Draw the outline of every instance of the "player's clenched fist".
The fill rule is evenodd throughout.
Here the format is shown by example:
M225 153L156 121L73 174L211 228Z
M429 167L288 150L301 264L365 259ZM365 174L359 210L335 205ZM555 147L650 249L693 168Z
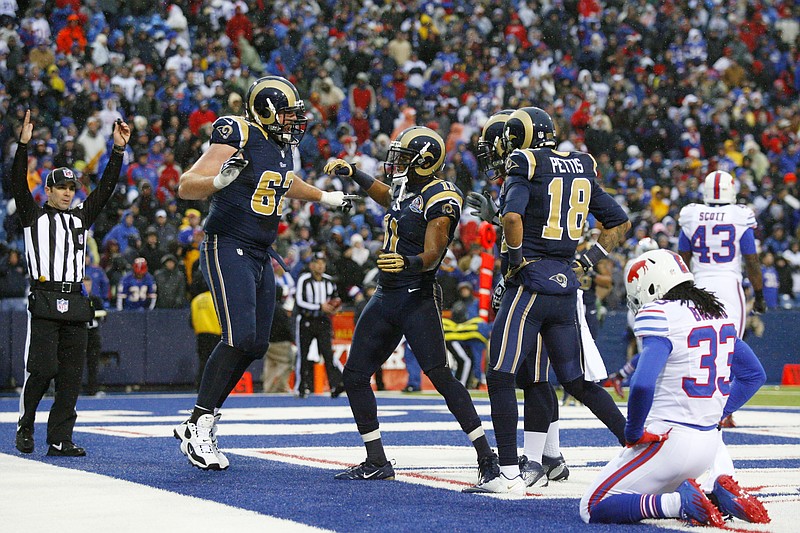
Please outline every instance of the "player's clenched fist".
M663 434L659 434L651 433L645 430L640 438L633 442L629 441L626 442L626 447L633 447L637 445L654 443L666 441L668 438L669 431Z
M324 167L324 173L329 174L335 174L348 177L354 175L354 169L352 165L343 159L335 159L328 162Z
M386 272L395 273L403 271L408 266L408 262L406 258L400 254L392 252L388 253L383 253L379 255L377 265L380 270Z
M223 163L218 174L214 177L213 184L219 190L225 188L236 179L244 168L246 168L250 161L237 157L241 151L237 151L235 155Z

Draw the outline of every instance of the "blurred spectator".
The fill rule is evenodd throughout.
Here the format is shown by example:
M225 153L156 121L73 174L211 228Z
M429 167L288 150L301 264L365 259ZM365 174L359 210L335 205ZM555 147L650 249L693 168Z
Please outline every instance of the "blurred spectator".
M29 284L27 269L19 251L14 248L10 248L0 244L0 311L13 311L11 310L24 311L27 309L27 296Z
M290 316L281 304L283 297L282 286L276 286L276 298L277 302L270 332L269 346L265 356L262 377L263 389L264 393L285 393L290 392L289 379L292 374L295 364L295 350L292 344L294 337Z
M147 263L144 258L138 258L133 261L132 271L121 278L118 285L116 297L117 304L116 305L117 310L138 310L153 309L155 305L157 296L157 288L153 277L148 271Z
M161 258L160 267L155 274L155 282L158 288L158 296L156 302L156 308L167 308L174 309L186 307L187 302L186 298L187 290L186 276L178 267L178 259L172 254L166 254Z

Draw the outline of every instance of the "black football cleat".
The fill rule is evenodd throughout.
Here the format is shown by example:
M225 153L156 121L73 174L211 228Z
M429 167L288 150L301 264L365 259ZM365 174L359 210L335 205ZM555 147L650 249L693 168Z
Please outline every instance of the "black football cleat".
M376 465L367 460L360 464L349 468L346 470L335 475L334 478L338 480L395 480L395 474L391 461L382 466Z
M63 441L58 443L50 445L47 452L48 456L81 457L86 456L86 449L76 446L72 441Z
M34 452L34 447L33 428L19 427L16 434L16 448L22 453L28 454Z

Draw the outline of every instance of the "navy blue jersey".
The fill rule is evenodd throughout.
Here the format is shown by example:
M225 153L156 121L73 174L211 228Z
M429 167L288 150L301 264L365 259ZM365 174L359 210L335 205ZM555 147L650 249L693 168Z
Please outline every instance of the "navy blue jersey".
M622 208L597 183L596 162L590 154L579 152L562 152L547 148L514 150L507 160L506 169L508 175L501 198L501 214L516 212L524 218L523 231L522 254L526 260L539 260L542 264L526 268L526 277L531 275L555 282L561 289L553 285L553 294L576 289L574 275L569 267L575 256L577 246L583 233L583 227L588 213L592 214L607 228L613 228L627 221L627 216ZM538 286L538 290L549 291Z
M461 214L462 198L459 190L451 182L435 179L423 187L419 193L407 195L398 205L394 198L391 206L384 218L384 226L385 236L382 250L388 252L396 252L404 256L420 255L424 250L425 236L428 222L438 217L448 217L451 221L448 238L451 242ZM422 287L432 287L443 254L435 268L424 272L414 273L407 271L396 273L380 272L379 283L385 289L392 289Z
M242 156L250 162L233 182L213 195L209 215L206 220L204 229L209 233L233 237L248 244L264 247L271 245L275 240L282 211L282 199L295 177L293 170L294 166L291 147L283 147L268 137L266 131L240 117L226 116L216 120L213 125L211 143L225 144L243 150Z

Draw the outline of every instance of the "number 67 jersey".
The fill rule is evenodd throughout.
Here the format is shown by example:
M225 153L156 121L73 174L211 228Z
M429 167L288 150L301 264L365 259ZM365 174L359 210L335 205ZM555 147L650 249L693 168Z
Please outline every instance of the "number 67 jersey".
M735 325L727 317L712 319L701 316L691 303L685 304L676 300L658 300L642 307L635 317L634 334L638 337L656 336L665 338L673 345L666 364L656 383L653 401L646 424L656 420L681 423L704 428L716 426L720 419L731 389L731 375L730 360L737 337Z
M224 116L214 121L210 143L227 144L242 151L241 157L250 162L231 184L213 195L211 207L205 226L207 233L232 236L246 244L260 247L269 246L274 242L282 212L282 201L284 194L288 191L295 176L292 150L290 146L281 146L269 137L264 130L240 117Z

